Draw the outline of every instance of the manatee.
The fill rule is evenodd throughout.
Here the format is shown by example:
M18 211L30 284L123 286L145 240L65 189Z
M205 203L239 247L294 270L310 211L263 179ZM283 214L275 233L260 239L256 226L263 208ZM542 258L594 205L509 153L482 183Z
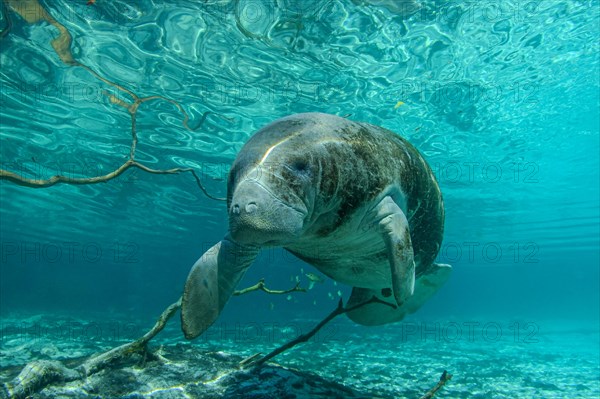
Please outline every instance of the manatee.
M221 241L204 253L192 268L185 284L181 308L182 329L186 338L191 339L201 335L217 318L244 274L263 247L282 247L332 279L353 287L347 306L365 302L374 296L397 307L374 302L346 314L352 321L365 325L379 325L399 321L406 315L415 311L441 287L450 275L451 266L434 263L442 242L444 222L444 208L441 192L432 171L418 150L402 137L384 128L323 113L304 113L289 116L275 121L255 133L241 149L229 171L227 187L228 233Z

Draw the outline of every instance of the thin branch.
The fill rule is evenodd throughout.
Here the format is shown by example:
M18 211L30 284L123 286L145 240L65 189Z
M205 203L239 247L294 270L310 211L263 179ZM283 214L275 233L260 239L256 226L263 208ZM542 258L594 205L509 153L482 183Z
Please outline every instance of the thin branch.
M62 175L56 175L46 179L36 179L28 178L6 170L0 169L0 180L7 180L19 185L34 188L46 188L61 183L76 185L81 185L103 183L116 178L127 170L132 167L138 168L146 172L153 174L175 174L187 172L191 173L201 191L209 198L220 201L226 201L226 198L216 197L210 194L202 184L200 179L194 169L190 168L176 168L160 170L150 168L136 161L129 159L119 167L113 171L100 176L80 178L76 177L70 177Z
M266 287L265 283L264 278L259 280L259 282L254 285L238 291L234 291L233 295L236 296L242 295L250 292L259 290L265 292L269 294L278 294L278 295L291 293L292 292L304 292L308 291L304 288L300 287L300 283L297 283L295 287L285 290L272 290Z
M277 348L268 354L254 361L250 359L245 359L240 363L240 367L253 367L261 365L267 361L287 350L303 342L307 342L312 337L323 327L334 318L342 314L350 312L368 304L375 303L380 303L396 309L396 305L383 301L374 296L370 300L347 308L343 306L343 302L340 298L337 308L327 316L309 332L301 335L294 339ZM251 357L255 358L256 354Z
M452 378L452 374L447 373L445 369L442 374L438 383L424 395L419 399L432 399L437 391L441 389L446 383L448 381Z

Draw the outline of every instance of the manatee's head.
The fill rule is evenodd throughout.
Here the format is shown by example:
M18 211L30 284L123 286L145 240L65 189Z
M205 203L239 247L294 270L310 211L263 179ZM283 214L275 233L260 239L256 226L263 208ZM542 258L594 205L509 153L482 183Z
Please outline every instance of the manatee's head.
M241 150L233 164L228 178L228 205L230 234L234 240L242 244L250 244L264 246L284 246L300 237L306 229L315 209L315 197L317 196L322 176L322 163L320 159L318 140L323 125L319 122L319 118L338 118L321 114L299 114L276 121L255 133Z

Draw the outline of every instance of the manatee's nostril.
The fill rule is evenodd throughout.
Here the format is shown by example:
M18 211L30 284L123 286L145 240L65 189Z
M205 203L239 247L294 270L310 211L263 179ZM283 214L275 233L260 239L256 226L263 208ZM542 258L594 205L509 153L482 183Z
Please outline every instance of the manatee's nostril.
M236 204L232 206L232 213L236 215L239 215L240 213L240 209L239 205Z
M250 202L246 205L245 209L248 214L255 212L258 208L255 202Z

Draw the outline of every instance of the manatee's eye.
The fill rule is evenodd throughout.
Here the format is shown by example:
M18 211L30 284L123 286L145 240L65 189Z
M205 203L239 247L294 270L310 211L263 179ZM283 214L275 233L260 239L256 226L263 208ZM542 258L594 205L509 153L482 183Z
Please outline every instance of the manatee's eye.
M308 164L306 161L299 159L295 160L291 163L291 168L295 171L302 174L308 172L309 168Z

